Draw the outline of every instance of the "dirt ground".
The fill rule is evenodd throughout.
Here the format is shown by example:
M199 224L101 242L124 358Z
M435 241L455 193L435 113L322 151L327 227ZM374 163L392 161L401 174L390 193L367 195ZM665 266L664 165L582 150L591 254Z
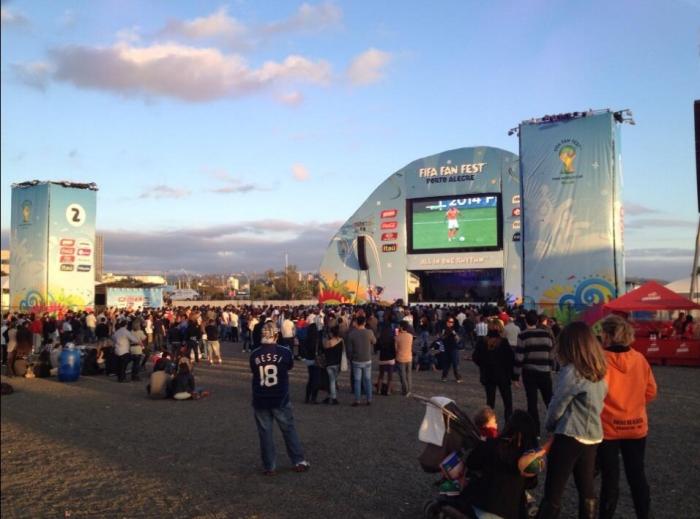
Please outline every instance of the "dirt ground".
M238 345L224 343L224 366L196 368L197 385L210 389L213 395L200 401L151 401L145 396L145 381L119 384L110 376L81 377L76 383L61 383L54 379L9 379L17 392L1 399L1 501L3 518L86 517L123 518L327 518L421 518L423 503L431 497L434 475L423 473L416 459L422 448L416 434L425 409L419 402L401 396L377 397L373 406L352 408L347 373L342 374L341 406L305 405L303 401L306 368L298 362L291 378L295 420L312 470L301 475L291 471L280 434L276 433L279 475L262 477L257 436L250 405L250 377L245 356ZM653 369L659 385L659 399L650 406L650 433L647 450L647 472L652 490L653 507L657 518L700 518L700 454L697 440L700 436L700 369L662 367ZM414 372L414 392L425 396L444 395L453 398L469 415L486 402L475 365L465 360L460 366L466 383L441 383L438 373ZM575 517L576 492L571 483L561 518ZM625 483L617 517L635 517ZM524 391L514 390L515 408L525 408ZM543 477L536 492L541 492Z

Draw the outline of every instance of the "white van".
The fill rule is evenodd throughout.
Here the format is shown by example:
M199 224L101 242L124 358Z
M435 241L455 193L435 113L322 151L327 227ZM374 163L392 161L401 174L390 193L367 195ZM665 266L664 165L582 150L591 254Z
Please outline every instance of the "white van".
M172 301L193 301L199 299L199 295L197 291L193 289L177 289L167 295Z

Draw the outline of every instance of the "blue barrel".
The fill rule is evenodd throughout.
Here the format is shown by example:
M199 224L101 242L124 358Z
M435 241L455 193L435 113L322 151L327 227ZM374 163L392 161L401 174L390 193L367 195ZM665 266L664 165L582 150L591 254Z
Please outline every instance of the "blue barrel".
M80 350L72 348L64 348L59 357L58 378L60 382L70 382L78 380L81 371Z

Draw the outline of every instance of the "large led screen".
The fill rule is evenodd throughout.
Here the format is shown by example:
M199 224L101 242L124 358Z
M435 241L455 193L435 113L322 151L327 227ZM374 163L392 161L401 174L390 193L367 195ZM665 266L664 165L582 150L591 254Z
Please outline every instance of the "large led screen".
M485 193L447 197L435 197L407 200L408 253L459 252L498 250L502 247L502 216L500 195L496 193Z

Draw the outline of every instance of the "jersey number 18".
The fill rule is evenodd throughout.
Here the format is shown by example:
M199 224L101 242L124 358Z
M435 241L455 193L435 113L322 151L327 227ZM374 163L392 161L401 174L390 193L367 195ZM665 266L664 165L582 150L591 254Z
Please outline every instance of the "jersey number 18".
M278 381L278 375L277 377L278 370L276 365L272 364L270 365L259 366L260 385L266 387L271 387L277 385Z

